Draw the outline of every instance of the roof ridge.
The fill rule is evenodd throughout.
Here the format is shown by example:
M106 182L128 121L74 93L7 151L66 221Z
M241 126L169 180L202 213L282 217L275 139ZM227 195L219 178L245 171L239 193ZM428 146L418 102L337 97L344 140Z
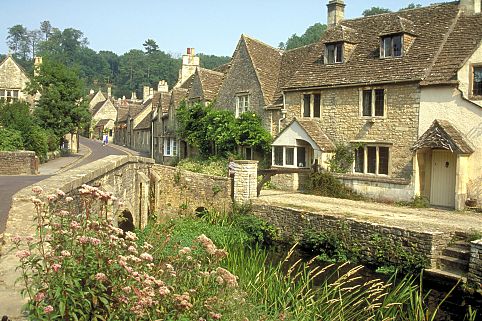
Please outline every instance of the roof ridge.
M245 34L242 34L242 38L243 37L247 39L251 40L268 47L272 49L281 53L284 51L282 50L274 47L262 41L255 38L249 36Z
M461 15L461 10L458 10L457 14L453 20L453 21L449 28L444 36L444 37L440 46L435 54L431 64L427 70L426 71L422 79L422 81L429 76L441 53L448 39L454 30L457 23Z
M208 71L206 72L211 73L219 75L224 76L224 73L220 72L210 69L199 67L199 70L202 71Z

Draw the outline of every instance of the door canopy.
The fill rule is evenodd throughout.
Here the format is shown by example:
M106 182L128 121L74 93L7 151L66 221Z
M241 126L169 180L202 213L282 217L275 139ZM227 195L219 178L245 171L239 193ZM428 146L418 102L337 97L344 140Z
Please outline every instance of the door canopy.
M470 154L474 152L474 149L470 143L459 130L456 129L449 121L443 120L434 120L434 121L429 128L417 141L410 149L414 152L422 148L439 149L443 149L448 150L454 153L463 154Z

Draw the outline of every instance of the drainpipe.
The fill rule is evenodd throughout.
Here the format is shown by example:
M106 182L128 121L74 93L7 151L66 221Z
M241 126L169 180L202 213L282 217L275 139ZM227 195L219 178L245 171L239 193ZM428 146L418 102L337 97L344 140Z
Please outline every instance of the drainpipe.
M154 158L154 120L151 119L151 132L150 149L150 157L153 158Z
M283 107L281 111L282 115L278 122L278 133L281 132L281 121L285 120L286 118L287 111L285 107L286 105L285 94L283 91Z

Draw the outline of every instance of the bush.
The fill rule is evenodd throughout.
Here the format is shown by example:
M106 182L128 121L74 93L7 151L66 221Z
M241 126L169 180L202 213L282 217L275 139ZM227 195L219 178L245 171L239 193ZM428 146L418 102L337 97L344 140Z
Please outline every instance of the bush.
M228 160L224 158L218 157L210 157L206 159L198 158L189 158L181 160L178 162L177 166L182 169L193 172L211 175L218 176L227 176L228 166Z
M329 170L336 173L344 173L349 172L351 168L354 160L353 146L349 144L336 144L335 154L328 160Z
M310 177L308 189L312 194L319 195L329 197L339 198L343 198L355 200L360 200L364 199L363 197L347 187L342 183L332 174L328 172L316 172L311 174L310 173Z
M1 128L0 126L0 151L10 151L23 150L23 139L20 131L15 130L6 128Z
M272 245L276 242L280 240L279 233L278 229L272 225L261 219L253 215L249 214L235 215L233 222L235 226L241 229L250 236L252 242L261 244L266 245Z
M32 126L28 132L24 133L25 137L25 149L28 150L34 151L39 158L41 162L47 161L47 154L49 150L48 140L49 138L47 131L37 126Z

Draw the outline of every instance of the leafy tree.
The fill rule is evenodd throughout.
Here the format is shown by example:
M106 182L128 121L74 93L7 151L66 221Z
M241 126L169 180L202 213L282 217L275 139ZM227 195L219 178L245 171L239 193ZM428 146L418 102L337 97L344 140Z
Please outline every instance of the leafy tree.
M52 27L50 21L46 20L47 21L42 21L40 24L40 30L43 34L45 38L45 40L49 40L48 39L52 31Z
M261 118L257 115L253 113L243 113L236 121L238 130L237 131L236 143L240 146L249 146L254 148L254 149L264 153L269 153L271 149L272 138L269 132L263 127Z
M34 112L40 126L44 128L48 128L52 130L59 140L59 145L63 136L68 133L73 133L79 128L86 124L90 121L90 114L88 108L87 102L83 97L84 89L76 71L57 62L46 60L40 67L38 73L27 86L27 89L30 94L40 93L40 98Z
M419 8L423 6L421 4L417 4L411 3L409 5L405 7L400 9L399 11L405 10Z
M154 52L159 51L159 47L156 42L155 40L149 38L149 39L146 40L143 45L147 54L150 54Z
M28 39L27 30L23 25L17 24L19 25L15 25L8 29L7 44L9 48L10 49L15 53L17 53L24 47L27 40Z
M32 57L35 57L38 45L42 40L42 32L39 30L30 30L32 31L28 31L28 36L29 42L28 42L30 46L30 51L32 55Z
M200 53L198 55L200 59L200 66L207 69L215 69L215 68L227 63L231 60L231 57L223 56L208 55L206 54Z
M285 43L280 43L280 49L288 50L304 46L318 41L326 30L327 26L324 24L319 23L315 23L315 24L307 28L307 29L303 35L299 36L297 34L293 34Z
M365 17L380 14L387 13L391 12L391 10L386 8L378 7L372 7L369 9L364 10L362 14Z
M16 130L5 128L0 127L0 151L9 151L22 150L23 148L23 140L20 132Z

